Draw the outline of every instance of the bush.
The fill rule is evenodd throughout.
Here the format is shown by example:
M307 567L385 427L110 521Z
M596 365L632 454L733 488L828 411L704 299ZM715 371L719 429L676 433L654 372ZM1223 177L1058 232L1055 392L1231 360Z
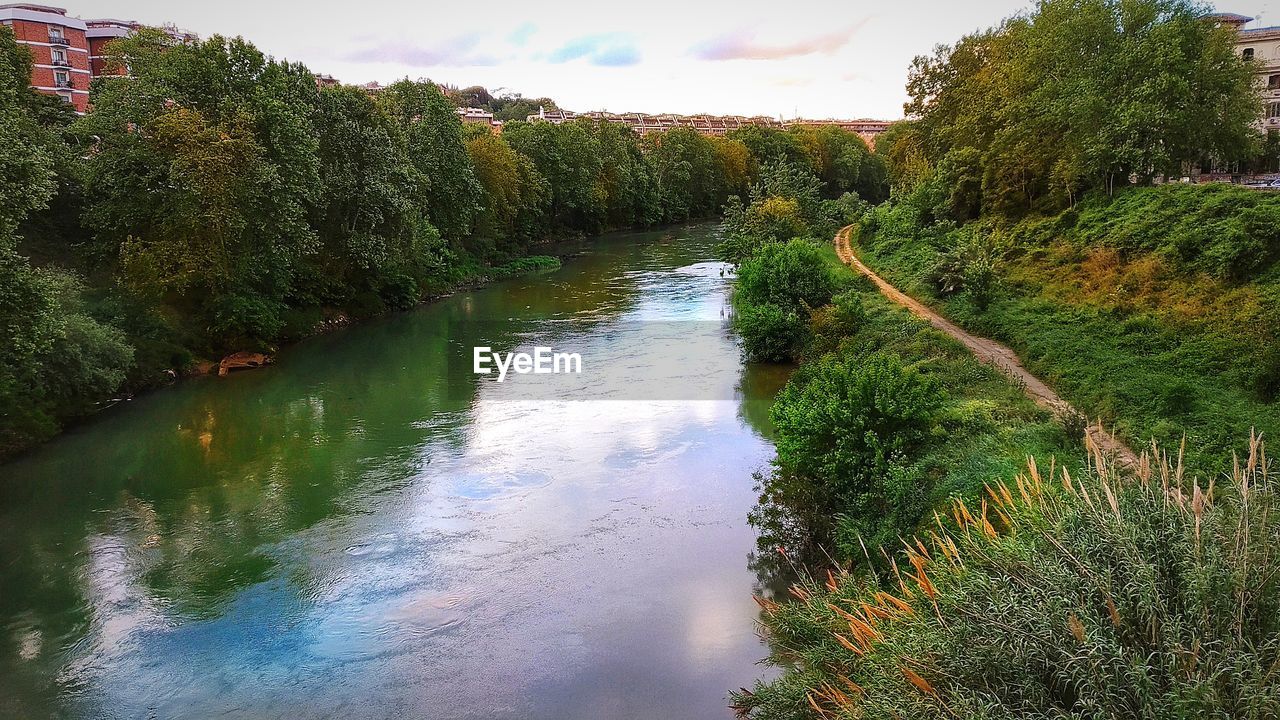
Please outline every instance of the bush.
M794 240L789 242L766 245L740 267L734 298L735 313L732 327L743 337L745 353L749 359L765 362L783 362L796 359L809 339L809 315L812 310L829 302L836 285L822 251L808 241Z
M801 718L1267 718L1280 716L1280 589L1272 540L1280 533L1280 510L1259 442L1253 442L1248 462L1238 465L1230 488L1208 493L1167 463L1138 475L1043 476L1034 466L1014 483L997 484L981 508L957 502L927 541L908 542L906 553L885 580L841 574L823 582L805 581L791 591L796 602L761 600L774 663L784 669L780 678L734 695L734 703L745 715L762 720Z
M775 304L785 312L807 311L829 302L836 288L828 265L821 250L809 241L793 240L789 242L767 245L739 269L734 301L747 304Z
M968 293L980 308L986 308L999 284L999 252L991 235L970 230L954 233L960 237L953 248L940 252L929 276L930 282L939 295L944 296L964 291Z
M0 345L0 456L53 435L64 420L84 413L119 389L133 360L133 351L119 331L90 317L84 309L82 285L76 277L61 271L32 269L25 259L0 244L0 325L7 341Z
M787 311L772 303L741 305L734 314L733 328L742 337L744 353L748 359L758 362L779 363L788 362L796 358L808 339L808 333L805 323L796 311Z
M933 380L904 365L895 355L875 353L863 358L841 358L832 354L804 368L780 393L771 412L777 436L777 471L782 476L797 479L809 487L809 498L792 504L804 515L839 518L840 533L857 544L853 534L860 534L872 541L891 538L914 525L918 518L919 499L927 494L912 486L904 471L913 452L921 446L937 424L937 412L943 403L943 391Z

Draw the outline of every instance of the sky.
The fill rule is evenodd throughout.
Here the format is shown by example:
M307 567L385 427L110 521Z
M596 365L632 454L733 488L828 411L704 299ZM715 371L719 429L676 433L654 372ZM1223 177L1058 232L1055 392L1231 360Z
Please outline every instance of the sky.
M336 2L329 0L85 0L65 0L70 15L137 20L149 24L172 23L203 36L242 35L271 56L305 63L312 70L354 84L423 78L461 87L481 84L492 91L553 98L561 108L578 111L705 113L817 118L901 118L907 72L912 58L1029 7L1029 0L652 0L648 2L608 3L597 0L457 0ZM1218 9L1260 18L1252 26L1280 24L1280 0L1238 0L1238 4L1218 3Z

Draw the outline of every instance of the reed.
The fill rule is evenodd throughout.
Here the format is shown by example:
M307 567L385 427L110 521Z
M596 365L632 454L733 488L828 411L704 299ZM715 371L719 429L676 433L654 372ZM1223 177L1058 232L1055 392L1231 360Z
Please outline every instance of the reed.
M890 570L877 577L837 570L821 580L805 578L789 601L762 601L762 624L782 676L733 695L739 713L754 718L1090 718L1191 717L1280 718L1280 564L1271 556L1280 530L1273 468L1257 433L1222 480L1196 480L1183 469L1184 447L1172 454L1152 445L1136 468L1120 470L1098 459L1083 473L1029 461L1025 471L1009 481L989 484L983 498L954 501L923 536L905 540L891 557Z

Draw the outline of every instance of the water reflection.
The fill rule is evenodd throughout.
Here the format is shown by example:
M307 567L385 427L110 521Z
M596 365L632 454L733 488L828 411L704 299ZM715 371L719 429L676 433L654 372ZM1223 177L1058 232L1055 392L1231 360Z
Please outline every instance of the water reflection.
M644 321L717 323L725 314L725 282L708 258L714 240L704 227L669 236L631 235L592 241L561 272L459 295L421 310L302 343L269 370L183 385L120 408L0 472L0 716L139 717L384 717L397 714L446 718L726 717L725 691L755 679L763 649L754 635L756 577L743 565L755 539L744 519L754 500L749 475L770 457L766 403L777 385L776 370L742 372L731 336L715 332L696 344L699 377L738 402L627 399L604 403L521 399L510 388L451 371L463 323L508 323L514 334L532 323L569 320L566 339L607 347L608 329Z

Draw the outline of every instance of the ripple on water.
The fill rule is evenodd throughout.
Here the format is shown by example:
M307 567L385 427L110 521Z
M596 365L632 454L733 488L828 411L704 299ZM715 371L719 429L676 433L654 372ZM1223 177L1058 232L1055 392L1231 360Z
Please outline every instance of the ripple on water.
M690 275L700 277L726 277L730 275L732 271L732 265L725 262L709 261L707 262L700 262L685 266L676 269L675 272L682 275Z
M345 552L349 555L354 557L371 560L385 558L395 553L399 548L398 537L393 533L380 535L369 542L352 545L346 548Z
M387 613L383 624L376 629L375 634L380 636L421 637L446 631L465 623L474 599L473 594L465 591L431 592L415 598L398 608Z
M453 475L450 479L453 495L470 500L486 500L512 496L549 485L553 478L547 473L535 470L513 471L465 473Z

